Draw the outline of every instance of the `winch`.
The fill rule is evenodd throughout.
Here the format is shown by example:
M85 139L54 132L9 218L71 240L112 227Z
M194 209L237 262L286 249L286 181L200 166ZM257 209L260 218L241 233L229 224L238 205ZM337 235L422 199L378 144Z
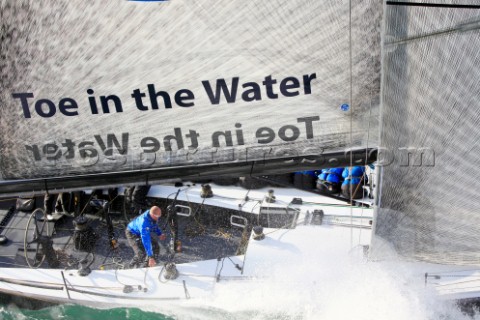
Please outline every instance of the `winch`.
M97 238L97 234L93 230L89 223L88 219L84 216L80 216L74 219L74 225L75 227L73 237L74 245L76 250L86 251L90 252L94 248Z

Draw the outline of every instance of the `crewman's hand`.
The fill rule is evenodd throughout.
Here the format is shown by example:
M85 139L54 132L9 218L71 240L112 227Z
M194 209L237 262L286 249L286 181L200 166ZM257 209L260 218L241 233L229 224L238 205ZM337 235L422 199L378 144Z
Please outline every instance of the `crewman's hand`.
M159 238L161 241L165 241L166 239L166 235L165 234L161 234L159 237Z
M149 258L148 261L148 266L150 267L154 267L156 264L156 262L154 258Z

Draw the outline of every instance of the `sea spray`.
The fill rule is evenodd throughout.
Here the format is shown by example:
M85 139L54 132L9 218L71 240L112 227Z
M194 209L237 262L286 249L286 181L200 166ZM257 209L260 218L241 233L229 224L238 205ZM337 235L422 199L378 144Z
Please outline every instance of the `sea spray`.
M425 287L423 275L411 264L400 262L368 262L334 254L327 257L302 257L301 261L292 261L288 264L268 266L269 273L266 277L248 280L222 280L216 283L213 297L207 296L203 298L179 301L159 302L158 306L149 309L121 308L103 310L71 305L56 306L38 310L24 310L11 305L5 305L0 311L0 319L91 319L95 318L110 319L180 319L184 320L215 319L264 320L268 319L337 320L378 320L480 320L480 314L465 315L453 302L442 301L433 290ZM265 274L265 270L257 269L258 273Z
M215 312L220 318L235 319L354 319L402 320L472 319L461 311L453 302L445 302L438 298L432 290L425 288L423 275L409 264L401 263L365 262L361 260L352 260L339 254L328 257L304 257L302 261L292 261L288 264L270 266L267 274L264 269L257 272L270 275L265 278L249 281L224 281L216 284L214 300L203 300L205 309L212 311L208 315L210 319L215 318ZM475 315L473 319L479 319L480 315Z

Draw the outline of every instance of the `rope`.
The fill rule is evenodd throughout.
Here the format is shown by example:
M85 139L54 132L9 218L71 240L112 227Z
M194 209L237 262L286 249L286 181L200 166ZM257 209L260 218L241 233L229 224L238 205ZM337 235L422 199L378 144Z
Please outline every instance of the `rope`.
M93 193L94 195L93 191L90 195L89 199L88 200L85 205L81 211L79 215L80 216L84 215L84 212L87 207L92 199L93 197Z
M158 276L158 280L162 283L166 283L170 280L169 279L163 278L165 280L162 280L162 275L165 270L165 265L163 265L161 270Z
M119 267L115 268L116 269L121 269L119 270L125 269L125 265L121 263L123 261L122 257L111 257L111 262L104 263L98 267L102 270L104 270L104 267L110 265L115 265ZM113 251L112 249L111 252Z
M364 182L364 178L365 174L363 174L361 178L360 183L358 183L353 194L351 195L352 199L351 201L353 202L353 199L358 191L359 187L360 187L362 182ZM363 189L363 186L362 187Z
M203 224L198 221L197 217L197 213L200 212L206 199L207 198L203 198L203 200L200 205L197 209L192 216L193 216L193 220L196 224L197 230L190 222L185 228L185 234L190 237L194 237L199 235L203 235L205 232L206 228ZM188 197L187 195L187 199L188 201ZM190 207L190 203L189 201L189 205Z
M232 238L232 235L230 233L223 231L223 229L221 228L215 232L215 236L222 238L227 240Z
M364 206L351 205L335 204L324 203L310 202L304 202L306 201L302 202L305 204L309 204L325 206L330 206L342 208L342 207L347 208L353 207L354 208L364 208Z
M142 285L134 285L126 284L122 282L118 279L118 269L115 269L115 273L114 271L116 281L120 284L124 286L123 290L128 287L133 289L134 286L137 286L139 292L143 288L144 292L146 292L148 291L148 287L146 281L147 274L149 270L149 268L148 266L145 270L143 281L144 286L142 287Z

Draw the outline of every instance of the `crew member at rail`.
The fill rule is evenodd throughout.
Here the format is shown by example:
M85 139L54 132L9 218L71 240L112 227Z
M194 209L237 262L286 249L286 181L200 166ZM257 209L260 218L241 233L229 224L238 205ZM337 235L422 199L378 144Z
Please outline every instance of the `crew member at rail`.
M364 197L364 190L362 186L362 183L366 185L368 181L368 179L365 173L365 167L361 166L355 166L353 167L345 167L342 174L344 178L341 188L341 192L344 197L348 199L359 199Z
M151 232L154 232L158 236L161 241L164 241L166 237L162 232L157 223L158 219L162 216L162 212L160 208L156 206L153 206L142 214L138 216L128 224L125 233L129 244L132 248L134 252L134 257L130 266L142 265L145 260L145 255L148 255L148 266L151 267L155 266L156 264L152 247L155 245L158 251L158 243L152 244Z

